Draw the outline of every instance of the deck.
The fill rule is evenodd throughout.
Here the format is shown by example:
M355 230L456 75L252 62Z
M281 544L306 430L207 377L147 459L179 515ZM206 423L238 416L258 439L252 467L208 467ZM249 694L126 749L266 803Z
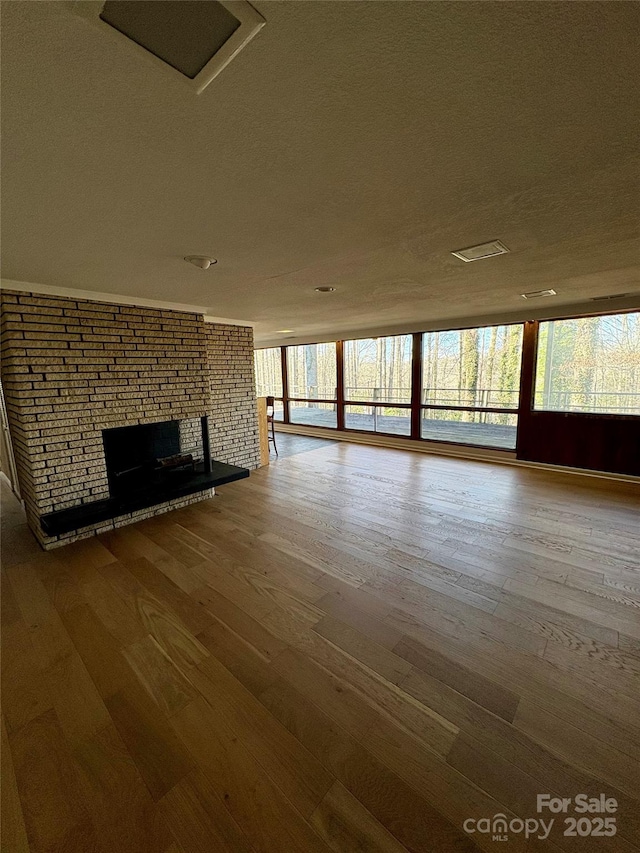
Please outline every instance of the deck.
M513 450L516 442L516 427L508 425L439 420L422 418L422 437L426 439L483 446ZM356 430L384 433L409 437L410 417L377 415L362 413L346 413L346 428ZM307 426L336 427L336 412L332 410L290 405L291 423Z

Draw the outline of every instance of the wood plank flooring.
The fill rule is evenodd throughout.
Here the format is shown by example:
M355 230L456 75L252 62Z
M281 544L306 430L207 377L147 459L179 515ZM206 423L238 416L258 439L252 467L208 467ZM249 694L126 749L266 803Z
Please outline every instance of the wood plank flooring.
M15 508L8 509L2 575L2 852L161 853L363 851L457 853L468 850L631 851L640 847L640 488L629 484L341 443L319 443L317 449L286 455L247 479L224 487L215 499L45 554L33 544ZM514 830L501 846L487 833L463 831L466 819L555 817L536 813L536 794L611 796L618 801L615 837L567 837L562 813L545 841Z

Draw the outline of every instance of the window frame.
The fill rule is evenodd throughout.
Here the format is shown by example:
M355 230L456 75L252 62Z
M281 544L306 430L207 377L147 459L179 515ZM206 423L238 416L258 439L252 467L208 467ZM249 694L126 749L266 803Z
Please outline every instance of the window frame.
M434 330L430 331L464 331L468 329L483 329L495 326L521 326L523 330L519 386L517 394L517 405L505 407L423 403L423 348L424 336L428 331L412 332L411 399L409 403L394 403L370 400L352 400L345 397L344 372L344 345L347 340L362 340L362 338L323 341L318 343L334 343L336 348L336 399L289 396L289 382L287 352L290 346L280 345L283 397L274 397L283 403L283 420L277 423L291 424L289 404L299 402L330 404L336 407L337 427L309 425L316 429L332 433L337 431L358 434L364 436L380 436L390 438L479 449L516 456L521 422L527 412L554 412L559 415L568 414L607 419L620 419L639 418L640 414L603 413L534 409L534 398L537 362L537 349L540 323L552 320L567 320L637 313L637 308L628 309L530 321L497 323L488 325ZM516 416L516 444L514 448L501 448L489 445L421 437L423 412L430 410L466 411L493 414L507 414ZM396 408L410 411L410 429L408 435L347 427L345 423L345 407L354 405L381 408ZM398 335L384 335L392 338Z
M640 308L627 309L602 313L593 313L557 318L546 318L536 321L535 336L535 352L533 358L530 399L530 411L538 413L554 413L560 415L572 415L589 416L597 418L640 418L640 412L613 412L572 409L562 409L538 407L535 405L536 389L538 374L538 362L540 338L540 326L544 323L556 323L593 318L612 317L617 317L629 314L640 314Z

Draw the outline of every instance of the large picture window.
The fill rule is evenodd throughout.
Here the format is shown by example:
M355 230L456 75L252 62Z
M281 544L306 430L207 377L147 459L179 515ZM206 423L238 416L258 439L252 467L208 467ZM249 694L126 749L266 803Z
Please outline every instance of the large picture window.
M344 348L344 388L345 401L374 401L392 403L411 403L411 335L397 336L345 341Z
M275 398L274 415L275 420L283 421L283 380L282 375L281 352L279 347L255 350L254 356L256 385L256 393L258 397L272 396Z
M273 396L281 399L283 395L282 370L281 363L281 351L279 347L256 350L255 355L256 390L257 396Z
M402 335L344 342L344 397L347 404L345 410L345 428L350 429L405 435L410 435L411 414L410 410L411 396L411 335Z
M287 347L287 364L289 401L289 416L291 423L337 428L337 379L336 346L335 342Z
M522 325L508 325L427 333L423 335L422 369L423 373L421 433L422 438L511 449L515 448L516 438L522 344Z
M501 449L514 451L520 425L519 451L526 451L526 429L535 410L603 414L608 418L640 414L640 312L528 323L524 361L527 373L522 384L528 397L520 401L524 324L515 324L388 336L265 349L255 352L257 394L275 397L275 418L287 423Z
M534 405L534 409L545 410L607 414L640 415L640 312L623 314L541 322L539 330Z

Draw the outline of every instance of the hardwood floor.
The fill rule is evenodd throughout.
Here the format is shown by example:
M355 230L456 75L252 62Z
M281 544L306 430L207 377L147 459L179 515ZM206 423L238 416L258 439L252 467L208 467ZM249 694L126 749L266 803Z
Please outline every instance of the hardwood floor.
M318 444L318 449L286 455L246 480L224 486L215 499L45 554L33 546L16 512L8 512L2 576L2 852L163 853L358 851L630 851L640 849L640 490L636 485L340 443ZM564 814L536 813L536 796L545 793L556 797L605 796L618 800L615 837L564 836ZM556 821L547 839L528 839L516 822L501 846L487 832L464 833L464 822L498 815Z

